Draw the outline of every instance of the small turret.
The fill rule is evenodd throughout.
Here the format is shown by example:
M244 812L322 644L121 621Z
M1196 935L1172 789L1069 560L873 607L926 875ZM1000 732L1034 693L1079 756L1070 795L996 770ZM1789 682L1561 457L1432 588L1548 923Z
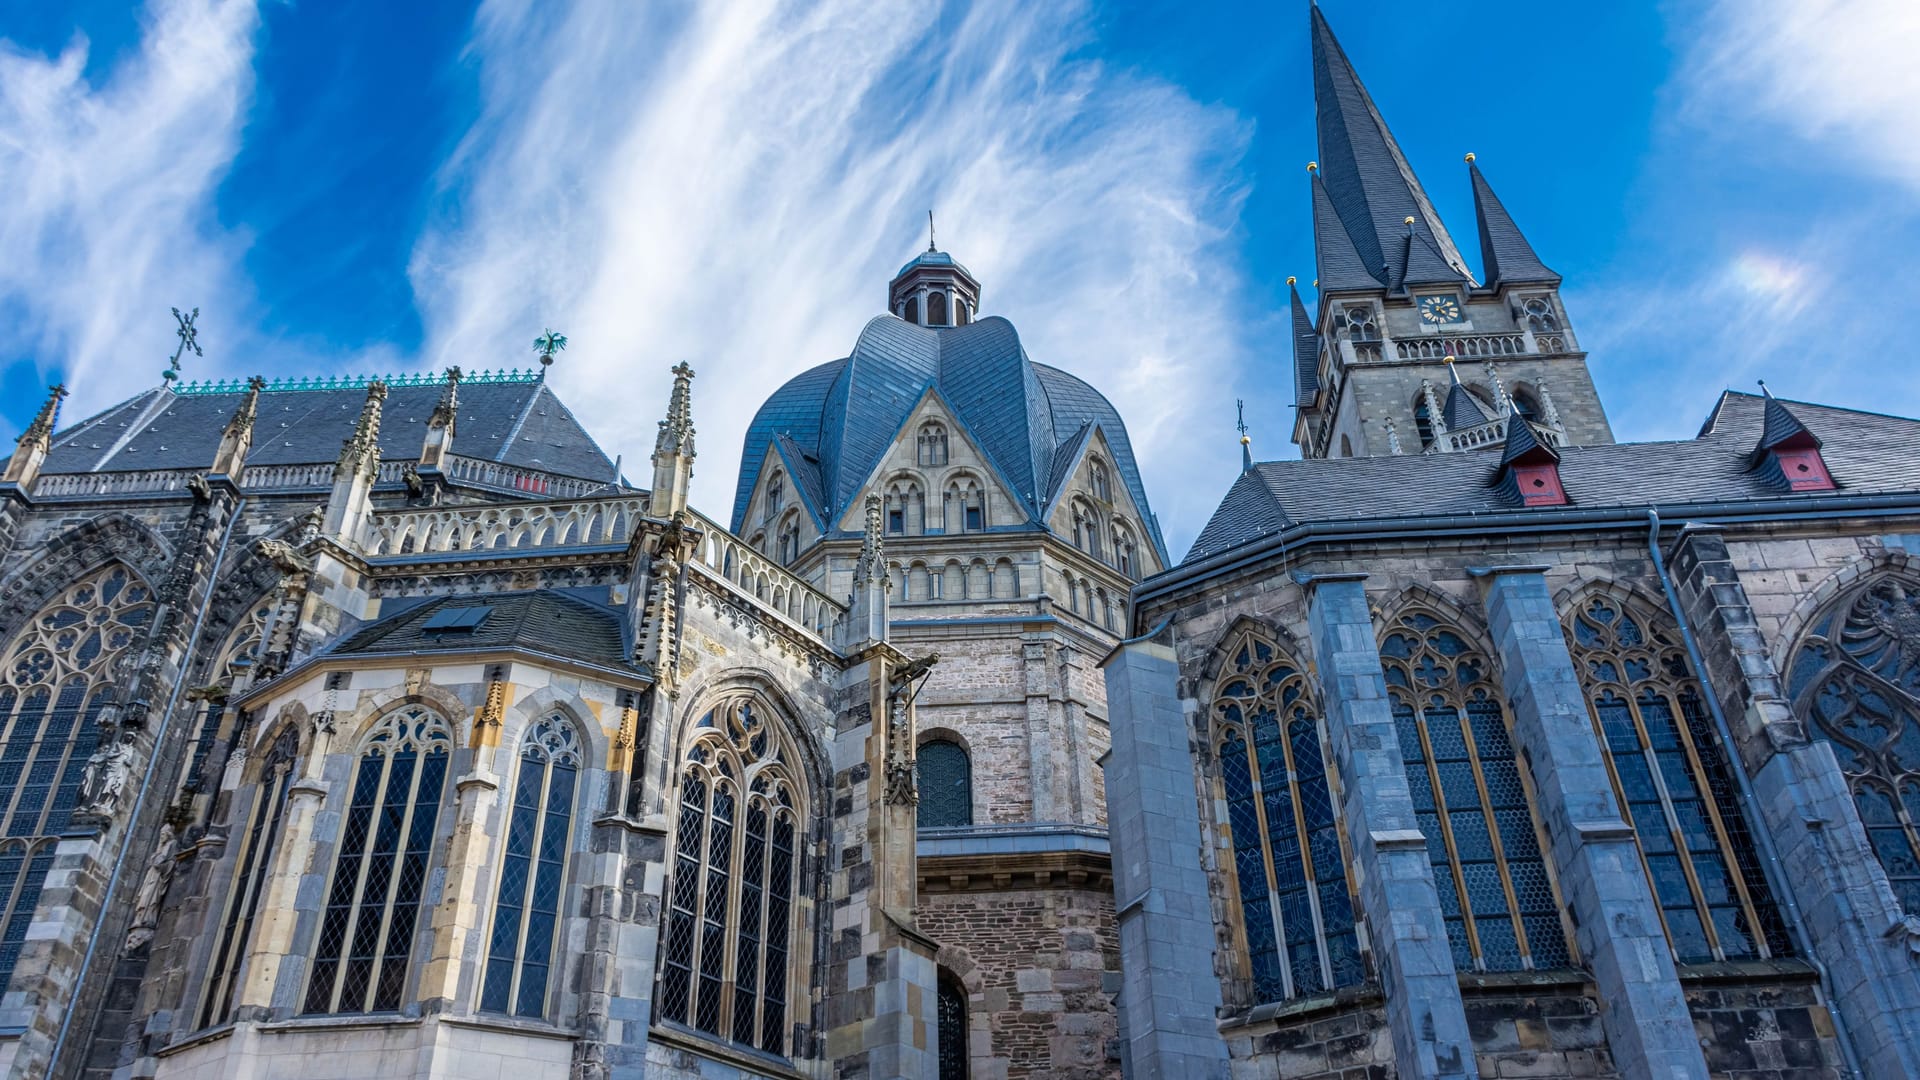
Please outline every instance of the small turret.
M934 247L930 213L929 218L929 244L927 250L903 266L889 286L888 310L905 321L928 327L964 326L978 318L980 284L968 270L949 254Z
M446 370L445 384L440 397L428 420L417 471L424 476L443 471L446 457L451 453L456 428L459 405L458 389L463 373L461 367L453 366Z
M1546 442L1540 439L1526 420L1511 408L1506 417L1506 439L1493 483L1512 504L1527 507L1567 505L1568 501L1558 470L1560 455Z
M378 379L368 383L366 399L351 436L344 440L334 471L334 486L327 504L322 528L326 535L350 547L358 547L371 510L371 491L378 477L381 455L379 436L382 406L387 394L386 384Z
M861 550L854 567L853 586L848 619L849 647L856 650L888 640L890 596L892 584L884 558L882 519L883 500L878 494L870 493L864 499L865 529Z
M1489 286L1496 287L1511 283L1559 284L1561 277L1543 264L1502 204L1469 153L1467 157L1480 238L1483 271Z
M50 450L61 401L69 393L62 383L51 386L49 396L27 429L19 438L15 449L0 481L17 485L21 491L30 491Z
M1822 441L1783 404L1774 397L1763 381L1759 384L1765 397L1765 410L1761 437L1748 458L1747 471L1758 473L1774 486L1794 492L1832 491L1837 487L1826 466L1821 451Z

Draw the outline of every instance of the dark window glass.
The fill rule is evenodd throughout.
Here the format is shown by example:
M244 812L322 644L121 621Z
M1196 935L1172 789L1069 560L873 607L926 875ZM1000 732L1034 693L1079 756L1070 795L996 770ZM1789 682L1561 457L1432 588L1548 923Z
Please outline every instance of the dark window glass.
M934 326L943 326L949 323L948 301L945 292L935 291L928 294L927 299L927 325Z
M535 1018L544 1016L556 943L576 780L581 761L578 736L567 719L556 714L531 725L522 741L519 770L501 864L501 873L481 997L481 1009Z
M917 807L917 823L919 827L971 825L973 817L969 755L959 744L946 740L932 740L919 747L917 762L919 800Z
M351 798L342 825L338 852L321 919L319 940L305 998L306 1013L353 1013L397 1010L402 1003L434 832L442 801L452 739L447 721L422 707L407 707L384 718L364 740Z
M1319 721L1310 706L1310 690L1301 669L1271 641L1249 633L1236 644L1214 704L1222 785L1234 853L1233 878L1238 888L1253 992L1258 1002L1272 1001L1352 985L1366 976L1358 945L1338 824L1321 747Z
M968 1043L968 1006L965 992L950 979L942 979L939 984L937 1002L937 1047L939 1080L966 1080L969 1074Z
M776 1054L785 1054L790 1024L787 1015L788 986L792 978L791 929L797 885L798 798L788 768L756 704L735 699L706 714L696 728L680 774L680 796L667 900L665 944L658 999L661 1016L718 1037Z
M289 727L275 740L264 759L244 831L237 833L243 845L236 865L234 882L226 898L227 907L211 964L199 1023L202 1028L222 1023L229 1019L234 987L231 982L245 956L261 896L265 890L287 800L287 789L298 748L296 731Z

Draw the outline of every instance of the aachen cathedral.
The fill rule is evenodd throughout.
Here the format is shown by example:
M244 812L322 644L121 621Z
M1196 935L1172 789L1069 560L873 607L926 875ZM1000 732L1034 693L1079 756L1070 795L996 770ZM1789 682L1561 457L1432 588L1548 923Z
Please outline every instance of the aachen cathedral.
M1318 11L1311 32L1319 152L1307 183L1319 275L1312 306L1294 293L1292 351L1269 369L1294 386L1300 460L1246 463L1182 562L1164 545L1122 418L1092 385L1029 356L963 264L931 248L905 264L846 356L798 373L764 403L746 436L734 505L722 520L688 506L697 414L694 372L678 366L644 487L629 483L538 373L163 384L64 427L56 389L6 462L0 524L0 1061L12 1078L346 1079L863 1078L1907 1077L1920 1075L1920 421L1727 391L1689 440L1617 445L1554 274L1471 163L1480 259L1462 254Z

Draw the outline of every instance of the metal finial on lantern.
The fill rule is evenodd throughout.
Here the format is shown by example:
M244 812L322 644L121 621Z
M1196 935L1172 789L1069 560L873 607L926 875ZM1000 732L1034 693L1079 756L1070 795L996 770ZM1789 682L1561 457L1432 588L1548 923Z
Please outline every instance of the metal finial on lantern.
M554 361L554 354L565 349L568 341L567 337L549 329L545 329L542 335L536 339L533 345L534 350L540 354L542 367L549 367Z
M178 308L172 308L172 313L178 324L176 335L180 342L169 362L169 367L163 371L163 381L169 385L179 378L182 357L189 349L195 356L204 356L203 352L197 341L197 328L195 324L200 310L196 307L189 313L183 315Z

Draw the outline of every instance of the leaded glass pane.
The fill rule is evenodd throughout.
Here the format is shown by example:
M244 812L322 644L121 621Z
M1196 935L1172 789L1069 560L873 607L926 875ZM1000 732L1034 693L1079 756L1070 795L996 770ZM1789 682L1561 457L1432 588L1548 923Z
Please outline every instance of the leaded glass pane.
M966 1080L969 1074L968 1045L968 1010L966 995L948 979L939 983L937 994L937 1051L939 1080Z
M1251 635L1231 651L1235 668L1216 693L1215 713L1222 790L1233 849L1233 882L1238 893L1253 996L1259 1003L1348 985L1364 977L1364 963L1355 932L1337 820L1309 687L1299 668L1273 643Z
M544 1017L556 936L580 754L579 739L571 722L555 714L530 725L522 740L519 769L503 850L499 883L481 995L481 1009L530 1017Z
M966 749L949 740L933 740L919 746L916 766L919 795L917 822L919 828L970 825L973 821L970 762Z
M297 733L289 727L274 740L262 762L259 782L255 786L245 830L239 834L243 845L227 900L227 907L209 970L200 1019L201 1028L224 1022L230 1014L232 987L229 982L249 944L252 925L266 884L285 808L288 785L298 747Z
M751 701L737 699L718 706L700 719L685 758L670 880L664 958L658 999L662 1016L718 1037L776 1054L786 1053L791 928L799 873L794 807L800 802L777 739Z
M1577 604L1566 629L1577 669L1587 673L1587 689L1597 731L1627 819L1632 822L1675 958L1687 962L1758 955L1752 934L1745 929L1755 919L1778 930L1767 935L1769 955L1786 955L1787 940L1745 825L1742 808L1671 620L1656 610L1602 596ZM1595 675L1603 670L1614 675L1605 683Z

